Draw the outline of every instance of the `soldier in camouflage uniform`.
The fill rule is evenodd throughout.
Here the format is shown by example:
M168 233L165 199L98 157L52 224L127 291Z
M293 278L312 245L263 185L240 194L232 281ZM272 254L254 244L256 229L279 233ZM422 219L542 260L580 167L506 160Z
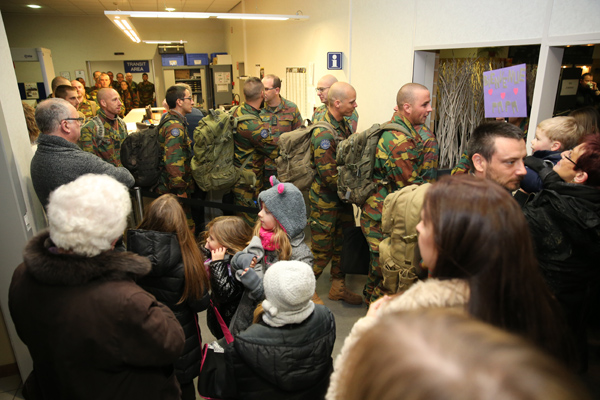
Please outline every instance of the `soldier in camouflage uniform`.
M118 91L121 96L122 101L124 105L125 111L125 115L129 113L133 109L139 107L139 99L136 93L129 89L129 84L124 80L120 82L121 87Z
M403 86L398 93L397 98L398 111L394 113L391 121L406 128L408 134L398 131L384 131L378 143L373 174L373 178L377 185L375 191L367 200L363 206L361 217L361 226L370 248L371 254L371 263L367 280L363 294L368 305L386 293L382 285L382 275L379 263L379 244L383 239L383 234L381 228L382 211L385 198L388 194L408 185L425 183L432 174L426 170L426 152L424 140L418 132L432 110L430 102L430 94L427 88L418 84L410 83ZM428 163L427 168L432 167L433 163Z
M100 105L100 109L95 117L89 120L81 129L81 135L78 144L82 150L95 154L104 160L118 167L122 166L120 154L122 141L127 137L127 131L125 123L118 115L122 105L119 94L114 89L102 88L98 93L98 100Z
M236 130L233 135L234 141L234 165L237 167L244 165L244 170L253 172L257 176L262 176L262 167L264 163L264 155L257 150L261 137L260 135L263 130L263 125L260 116L260 107L264 97L264 87L259 78L251 77L244 82L243 92L244 90L245 102L236 111L234 115L236 117L244 115L254 115L256 119L239 122ZM249 207L258 207L257 202L259 192L256 183L252 184L248 182L239 182L232 190L234 197L234 204ZM256 214L238 213L251 227L254 227L257 215Z
M137 87L139 98L139 104L142 109L149 105L152 106L154 102L155 88L154 84L148 81L148 74L145 73L142 75L143 81L139 83Z
M125 75L125 79L129 85L130 89L137 95L138 95L138 87L137 89L138 84L137 83L133 81L133 77L131 73L126 73Z
M190 198L196 187L191 172L191 161L193 154L191 144L187 130L187 122L185 115L191 112L193 105L192 97L189 90L179 85L169 87L166 93L166 101L169 109L159 131L158 139L161 149L160 175L156 192L160 194L171 193L182 198ZM193 232L195 227L189 206L183 205L188 221L188 225Z
M325 75L318 81L317 85L316 92L322 103L314 112L311 121L314 123L320 121L322 121L327 113L327 103L328 93L331 86L339 80L332 75ZM343 116L352 133L356 133L358 121L358 114L356 108L353 111L351 116Z
M311 232L311 247L314 257L313 270L317 279L331 260L331 279L332 283L328 297L332 300L342 300L350 304L358 305L362 303L362 297L348 290L345 286L345 274L340 271L340 261L344 230L354 226L353 209L351 204L342 203L337 194L337 182L336 151L338 143L350 136L352 132L344 117L351 116L357 106L356 99L356 92L352 86L346 83L339 82L332 85L328 96L328 111L322 120L332 125L334 129L318 128L313 131L310 146L312 157L312 163L317 173L309 191L309 201L310 211L309 224Z
M93 90L91 91L89 95L90 99L94 101L99 104L97 97L99 90L103 88L112 88L110 78L108 74L104 73L103 73L99 75L98 82L100 86L100 87Z
M261 153L265 155L263 173L257 180L259 184L259 190L270 187L269 176L276 174L276 167L275 160L279 154L277 144L279 137L281 133L291 131L299 128L303 122L302 117L296 105L292 102L280 97L281 81L277 76L270 74L263 78L265 104L261 114L261 118L265 128L261 133L261 142L259 148Z
M97 111L97 106L95 102L91 102L87 100L87 96L85 90L85 88L83 84L77 80L71 81L72 86L76 88L78 92L79 105L77 109L80 113L81 112L86 119L86 121L90 119L96 115Z

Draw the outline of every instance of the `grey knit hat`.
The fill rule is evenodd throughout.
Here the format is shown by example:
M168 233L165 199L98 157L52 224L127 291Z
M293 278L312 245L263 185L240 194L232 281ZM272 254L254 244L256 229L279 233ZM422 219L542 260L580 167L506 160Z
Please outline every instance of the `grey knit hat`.
M314 309L315 305L311 300L316 288L316 280L312 268L306 263L299 261L279 261L272 265L265 274L263 283L265 299L262 304L264 312L263 321L270 326L277 327L289 324L296 324L300 323L310 316Z
M279 223L285 230L290 238L294 238L303 231L307 223L305 202L301 191L291 183L280 183L275 176L271 176L270 180L272 187L260 193L258 197L259 202L263 202Z

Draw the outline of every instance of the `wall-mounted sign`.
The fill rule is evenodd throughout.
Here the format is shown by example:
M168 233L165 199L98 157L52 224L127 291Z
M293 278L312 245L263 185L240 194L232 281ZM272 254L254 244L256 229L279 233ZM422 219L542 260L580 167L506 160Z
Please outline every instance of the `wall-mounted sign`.
M515 66L489 71L483 73L484 104L486 118L507 117L527 117L526 80L526 64L521 64Z
M327 55L327 69L330 70L342 70L342 63L343 53L341 52L328 52Z
M124 61L124 69L125 73L148 73L150 72L149 61L147 60L140 60L136 61Z

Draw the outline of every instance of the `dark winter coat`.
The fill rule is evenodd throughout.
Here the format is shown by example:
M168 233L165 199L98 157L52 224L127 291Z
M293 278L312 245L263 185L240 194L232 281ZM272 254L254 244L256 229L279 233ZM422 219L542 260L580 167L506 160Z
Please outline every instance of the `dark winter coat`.
M333 369L331 356L336 336L334 316L326 306L316 305L314 311L306 320L299 324L292 324L277 328L269 326L262 322L253 325L235 337L234 343L228 344L225 351L228 371L232 371L235 378L231 380L231 388L239 395L235 398L251 400L277 400L310 399L314 400L324 398L329 382L329 377Z
M525 158L526 174L521 182L520 186L526 193L537 193L543 189L543 183L538 170L542 166L552 168L561 158L561 151L540 150L533 153L533 155ZM533 168L535 161L538 166Z
M152 269L149 274L138 280L138 284L153 295L172 310L183 328L186 340L184 349L180 357L175 363L176 374L180 384L189 383L198 375L201 362L201 344L202 340L197 319L197 313L206 309L209 304L208 287L200 300L191 300L178 304L184 290L185 280L185 272L179 243L176 234L143 230L128 230L127 241L128 250L149 258L152 264Z
M150 269L150 261L133 253L110 251L91 257L58 253L47 232L43 232L29 241L24 252L24 261L14 273L9 292L9 307L18 335L28 347L34 363L33 373L26 381L24 391L27 399L124 399L180 399L180 392L172 364L180 355L184 345L183 331L172 312L134 282L135 278L145 275Z
M211 290L211 298L219 313L228 327L237 309L244 291L244 287L241 282L236 279L230 268L230 262L231 256L227 254L223 260L210 261L209 267ZM212 333L217 339L221 339L224 335L222 329L212 308L207 309L207 324Z
M586 319L591 294L600 288L600 271L598 263L600 259L600 190L584 185L566 183L553 179L554 182L547 185L545 180L546 189L540 192L523 210L529 225L537 256L545 280L565 311L568 323L582 345L585 340L585 331ZM551 178L556 178L557 174L553 173Z

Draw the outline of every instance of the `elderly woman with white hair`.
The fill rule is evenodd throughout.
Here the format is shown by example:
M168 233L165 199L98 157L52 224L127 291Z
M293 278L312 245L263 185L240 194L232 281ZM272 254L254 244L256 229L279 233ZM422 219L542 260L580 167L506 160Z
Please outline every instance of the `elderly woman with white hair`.
M24 395L29 399L180 399L180 391L174 372L173 363L183 350L184 338L181 326L171 311L135 283L135 279L149 273L151 266L149 259L131 253L115 251L114 247L126 227L126 218L132 209L127 188L109 176L88 174L56 189L50 196L47 213L50 228L30 240L24 251L24 261L14 273L9 292L9 309L19 336L28 347L35 367L24 385Z

